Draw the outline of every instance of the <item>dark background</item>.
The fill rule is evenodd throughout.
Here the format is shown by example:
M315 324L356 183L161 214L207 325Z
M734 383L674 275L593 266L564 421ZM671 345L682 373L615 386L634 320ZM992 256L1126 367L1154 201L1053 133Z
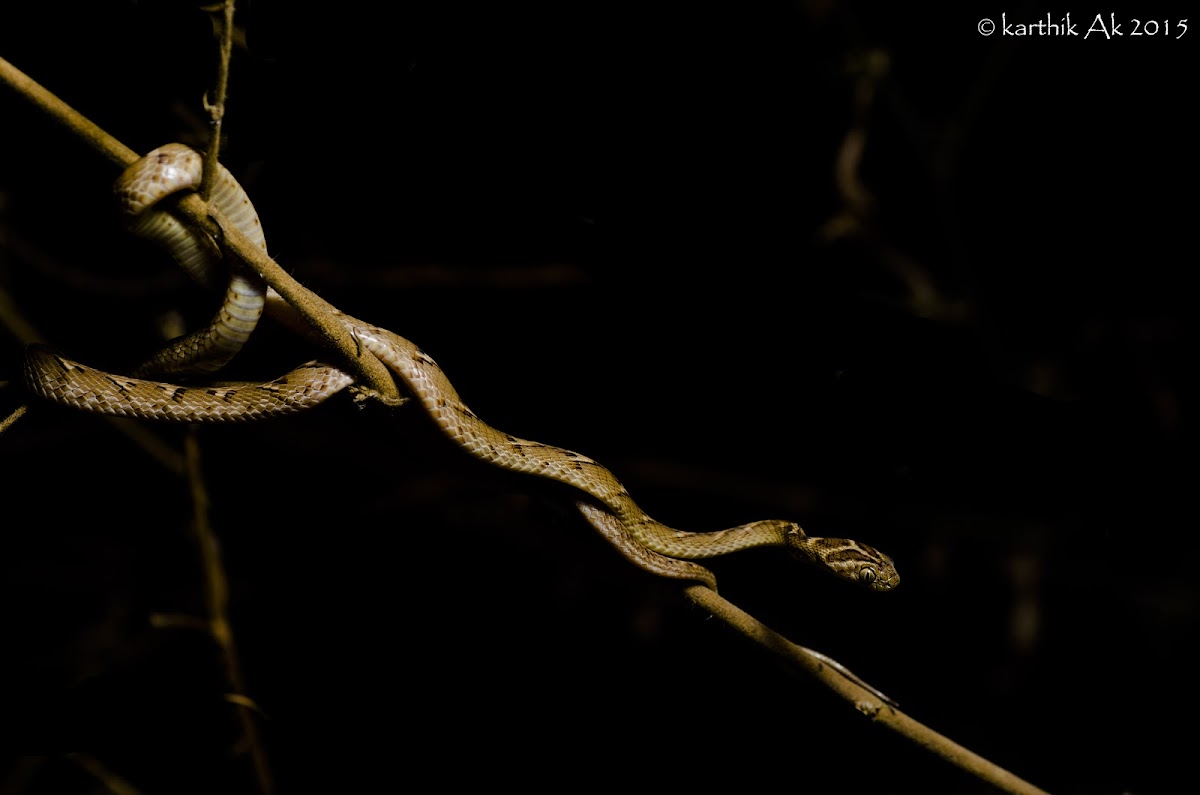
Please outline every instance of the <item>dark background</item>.
M274 257L339 307L410 337L436 358L475 411L499 429L584 452L607 464L655 518L692 531L762 518L796 518L813 535L854 536L892 554L904 581L891 595L858 591L767 551L715 561L722 594L791 638L843 661L927 724L1051 792L1174 793L1190 781L1197 735L1188 718L1200 606L1196 569L1192 288L1185 272L1195 266L1195 37L1132 37L1132 17L1179 20L1178 8L961 6L950 12L886 3L436 3L324 6L240 2L247 45L235 52L223 158L256 201ZM631 569L570 512L565 492L467 461L410 409L391 415L337 401L293 420L199 431L213 516L231 583L234 627L280 790L390 788L425 780L472 787L639 783L852 792L992 790L876 725L685 603L675 587ZM187 485L103 421L40 404L0 441L5 468L0 536L3 718L15 757L0 773L2 793L89 792L96 786L63 752L86 752L148 793L253 790L214 648L199 633L150 629L148 615L201 609ZM159 345L157 318L175 307L199 323L212 302L121 228L108 192L116 169L4 88L0 92L0 285L29 321L76 359L121 371ZM210 23L189 3L107 1L0 10L0 54L136 150L205 139L200 104L215 65ZM235 366L236 376L271 378L314 352L266 327ZM1058 19L1069 10L1082 35L1020 39L976 32L979 18ZM869 201L847 201L834 170L851 130L867 133L857 178ZM3 413L20 404L20 342L0 339ZM1097 10L1126 19L1123 38L1081 37ZM183 428L150 429L178 448Z

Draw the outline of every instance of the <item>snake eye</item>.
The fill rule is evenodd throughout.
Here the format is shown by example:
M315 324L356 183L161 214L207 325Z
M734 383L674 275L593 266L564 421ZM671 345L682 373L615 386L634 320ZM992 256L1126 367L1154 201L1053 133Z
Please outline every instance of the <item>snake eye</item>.
M859 583L870 585L876 580L877 572L873 566L864 566L859 569L857 576Z

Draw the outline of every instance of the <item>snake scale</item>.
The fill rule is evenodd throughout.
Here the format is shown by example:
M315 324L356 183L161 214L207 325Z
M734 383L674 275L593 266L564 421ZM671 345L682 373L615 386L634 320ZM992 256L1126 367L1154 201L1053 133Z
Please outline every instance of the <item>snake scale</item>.
M384 363L445 436L475 458L510 471L535 475L572 486L582 493L576 504L587 521L634 563L664 576L713 584L711 572L692 561L756 547L780 547L839 576L878 591L888 591L900 581L891 558L851 539L809 538L796 523L782 520L758 521L725 530L705 533L677 531L647 516L613 474L593 459L572 451L516 437L488 425L465 404L437 363L416 345L394 333L336 311L336 315L363 348ZM271 382L222 386L186 386L109 373L81 364L40 345L27 348L23 378L31 393L63 405L100 414L182 422L247 421L296 412L317 405L355 382L351 375L332 365L311 361ZM118 178L115 189L136 233L165 245L182 267L198 280L212 284L219 254L216 243L175 219L158 204L175 192L196 189L203 164L199 155L181 144L169 144L138 160ZM264 306L282 313L291 308L256 278L233 267L223 306L208 326L172 344L136 371L140 375L191 371L212 372L230 359L252 331ZM210 202L260 246L266 247L257 215L243 190L229 172L221 166ZM192 369L190 362L201 359L207 363Z

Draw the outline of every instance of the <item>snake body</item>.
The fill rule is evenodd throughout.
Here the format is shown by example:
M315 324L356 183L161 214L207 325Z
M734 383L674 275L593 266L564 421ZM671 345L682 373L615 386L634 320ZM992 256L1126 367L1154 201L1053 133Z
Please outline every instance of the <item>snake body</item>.
M182 144L166 144L128 167L116 181L115 192L120 208L130 221L130 231L164 246L188 274L209 287L221 269L213 266L220 253L212 239L189 228L169 212L151 211L159 203L175 193L197 187L202 177L203 159L197 152ZM230 268L225 297L218 312L208 324L189 335L177 339L135 370L135 375L165 375L183 373L214 373L228 363L241 349L257 325L265 307L266 289L261 280L236 264ZM257 245L265 250L265 239L258 214L245 191L228 170L219 164L209 201Z
M317 362L309 362L270 382L219 387L183 386L108 373L67 358L42 345L32 345L26 351L24 372L27 388L38 397L93 413L141 419L187 422L245 422L298 412L318 404L353 383L353 378L342 370Z
M810 538L793 522L782 520L758 521L713 533L680 532L649 517L610 471L586 455L510 435L487 424L466 405L436 362L416 345L394 333L339 312L337 316L362 346L388 367L446 437L475 458L507 470L539 476L572 486L592 499L579 501L579 510L589 522L621 549L625 533L653 556L664 556L674 563L650 562L668 568L667 576L708 582L712 574L689 560L708 558L754 547L785 547L798 557L817 564L839 576L881 591L889 590L900 580L891 559L873 548L849 539ZM49 400L88 411L149 419L194 422L247 420L302 410L325 400L352 383L354 378L332 365L309 363L272 382L222 387L183 386L105 373L34 345L26 354L24 373L29 390ZM179 179L172 175L199 173L193 167L179 168L176 155L187 148L176 145L153 152L128 169L116 183L121 200L132 184L144 196L142 214L166 215L155 206L162 197L195 184L190 175ZM140 222L139 233L148 229L182 261L205 249L206 243L184 239L183 227L154 220ZM260 228L250 204L240 187L212 194L212 201L242 228ZM265 296L268 307L283 312L290 308L270 289ZM216 332L205 328L197 335L212 338ZM627 557L639 553L622 548ZM213 324L224 323L220 312ZM209 280L207 270L197 278Z

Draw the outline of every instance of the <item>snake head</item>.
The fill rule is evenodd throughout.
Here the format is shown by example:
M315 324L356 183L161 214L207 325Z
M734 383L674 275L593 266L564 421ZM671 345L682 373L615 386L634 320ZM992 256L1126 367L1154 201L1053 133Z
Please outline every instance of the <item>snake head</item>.
M889 591L899 583L899 575L891 558L868 545L849 539L807 537L797 527L797 532L788 535L788 545L793 554L803 559L821 566L839 577L880 592Z

